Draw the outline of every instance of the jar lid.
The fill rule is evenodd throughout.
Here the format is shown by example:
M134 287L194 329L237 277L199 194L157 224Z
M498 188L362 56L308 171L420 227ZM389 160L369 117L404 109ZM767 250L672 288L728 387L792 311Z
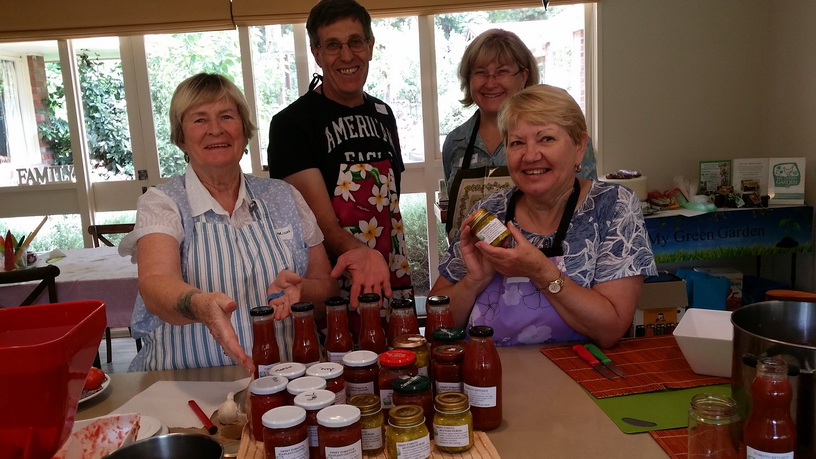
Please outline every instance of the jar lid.
M333 296L335 297L330 297L326 299L324 303L326 307L327 306L343 306L348 304L349 302L347 298L339 296Z
M343 365L351 367L360 367L369 366L376 363L378 359L378 356L375 352L367 350L360 350L358 351L353 351L346 354L342 359Z
M317 420L318 424L326 427L333 428L345 427L359 421L361 416L361 410L355 406L344 404L338 404L321 409L317 414Z
M361 303L370 303L379 302L381 298L379 294L375 293L364 293L358 296L358 301Z
M472 326L469 330L470 335L473 337L492 337L494 332L493 327L487 326L482 325L480 326Z
M296 426L304 422L306 418L306 411L302 407L287 405L284 406L273 408L262 415L262 423L265 427L273 429L281 429Z
M252 394L261 395L268 395L283 391L286 387L289 381L286 377L272 375L259 378L252 381L249 386L249 389Z
M309 311L314 309L314 305L312 303L308 302L300 302L293 304L291 307L291 311L294 312L304 312Z
M271 314L274 312L273 308L272 308L268 306L258 306L260 307L255 307L251 309L250 310L250 315L253 316L263 316Z
M441 295L434 295L436 296L431 296L427 297L427 302L432 305L439 305L447 304L451 303L449 297Z
M275 365L267 371L269 373L275 375L282 376L290 380L303 376L305 374L306 368L304 364L296 362L283 362Z
M469 402L468 397L466 394L455 392L448 392L437 395L435 398L434 402L436 410L443 412L459 412L467 410L469 407Z
M426 345L426 341L423 335L417 334L404 334L396 337L392 343L392 347L396 348L405 349L411 349L418 348L422 346Z
M381 404L380 397L375 394L358 394L351 397L347 400L348 404L358 407L363 415L367 415L374 414L381 411Z
M398 309L404 309L413 308L413 301L410 299L404 298L402 299L393 299L390 304L391 308Z
M433 353L433 358L442 360L448 362L455 361L464 357L464 350L461 346L457 345L441 345L434 348Z
M335 402L335 393L324 389L306 391L299 393L294 399L294 404L308 410L318 410L331 405Z
M432 340L440 342L451 342L455 341L464 340L465 336L465 332L464 328L456 327L441 327L436 329L432 333Z
M419 425L424 422L424 411L420 406L414 405L400 405L394 407L389 410L389 424L398 427L407 427Z
M381 365L392 367L399 367L414 364L416 360L416 356L412 351L401 349L392 349L380 354L379 359Z
M392 384L393 390L402 393L411 394L415 394L427 391L431 388L430 380L427 376L421 375L401 375Z
M343 367L341 364L332 362L322 362L313 365L306 370L306 375L320 377L326 379L330 379L338 377L343 374Z
M315 376L302 376L302 377L289 381L286 387L288 392L293 395L297 395L303 392L312 390L325 389L326 387L326 383L325 379Z

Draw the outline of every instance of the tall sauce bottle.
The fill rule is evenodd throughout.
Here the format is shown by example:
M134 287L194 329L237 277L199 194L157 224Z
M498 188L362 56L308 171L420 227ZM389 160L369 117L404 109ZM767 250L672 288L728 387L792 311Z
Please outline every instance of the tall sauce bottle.
M433 343L432 335L435 329L446 327L455 327L454 319L449 307L450 300L448 296L435 295L427 298L426 305L427 319L426 317L425 336L427 343Z
M752 405L744 425L743 435L747 458L766 459L793 459L797 441L796 434L796 428L791 415L791 405L793 394L792 387L788 379L788 367L786 363L771 357L763 357L757 364L757 375L750 387Z
M462 366L465 394L469 397L474 427L478 430L491 430L497 428L502 422L502 371L500 358L492 340L494 330L488 326L474 326L469 329L471 339L466 349Z
M386 351L386 336L382 325L380 313L380 295L375 293L365 293L358 296L359 306L358 311L361 317L361 330L359 340L359 346L361 350L368 350L380 354Z
M353 350L353 339L349 329L349 325L347 309L348 299L338 296L336 297L331 297L325 300L327 323L327 334L324 346L326 353L327 361L342 364L342 357Z
M308 367L320 361L320 351L319 342L317 337L313 311L314 305L309 302L298 302L291 306L294 326L294 337L292 351L293 361L305 364Z
M399 336L407 334L419 334L419 329L418 320L415 314L413 301L409 299L393 299L390 304L391 310L387 331L387 345L391 348L395 347L394 343Z
M252 357L256 368L256 378L267 376L270 368L280 361L280 355L275 333L275 321L273 317L273 309L268 306L261 306L250 309L250 316L252 317L253 339Z

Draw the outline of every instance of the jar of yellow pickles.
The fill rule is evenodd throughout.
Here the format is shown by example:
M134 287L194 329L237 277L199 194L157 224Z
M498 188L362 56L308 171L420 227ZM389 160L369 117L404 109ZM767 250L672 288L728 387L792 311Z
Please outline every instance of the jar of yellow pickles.
M384 449L384 416L382 412L380 399L378 395L370 394L359 394L353 396L348 399L348 403L360 409L361 415L360 421L362 428L362 450L365 455L375 455Z
M459 453L469 450L474 444L473 419L469 409L468 396L462 393L450 392L437 395L434 402L436 412L433 419L433 425L435 444L440 451L448 453Z
M469 223L470 225L472 234L479 239L497 247L501 245L511 234L507 228L497 217L490 213L485 208L481 208L474 212L473 216Z
M390 459L425 459L430 458L431 452L430 437L429 432L424 422L424 413L421 407L414 405L401 405L390 409L388 425L386 433L386 456Z

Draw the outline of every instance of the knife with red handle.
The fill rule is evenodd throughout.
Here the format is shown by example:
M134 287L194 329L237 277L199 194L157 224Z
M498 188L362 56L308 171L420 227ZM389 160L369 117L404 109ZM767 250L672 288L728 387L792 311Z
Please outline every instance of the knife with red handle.
M611 370L616 374L622 378L626 378L625 374L616 365L612 360L608 357L595 345L591 343L588 343L583 346L589 350L591 354L597 358L602 364Z
M614 377L610 371L604 366L583 346L579 344L577 344L572 347L573 351L577 353L579 357L580 357L588 363L600 374L608 379L612 380Z

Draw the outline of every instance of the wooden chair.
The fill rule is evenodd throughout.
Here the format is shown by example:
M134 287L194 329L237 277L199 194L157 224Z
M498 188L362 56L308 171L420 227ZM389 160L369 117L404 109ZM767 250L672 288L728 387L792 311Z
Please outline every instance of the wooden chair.
M129 223L123 224L110 224L90 225L87 229L88 233L93 237L94 247L100 247L100 242L106 246L113 247L116 245L104 236L112 234L125 234L131 232L134 228L135 224ZM112 357L111 329L106 326L105 334L107 357L107 363L111 363ZM136 343L137 351L141 350L141 339L135 339ZM130 327L128 327L128 332L131 333Z
M116 245L104 236L114 234L125 234L131 232L134 228L134 224L130 223L125 224L112 224L90 225L87 230L93 238L94 243L94 247L100 247L100 241L107 246L112 247Z
M47 288L50 303L54 303L58 302L55 279L60 273L59 267L52 265L48 265L44 267L39 267L0 272L0 284L7 284L27 282L40 281L26 298L22 302L19 306L25 306L32 305Z

